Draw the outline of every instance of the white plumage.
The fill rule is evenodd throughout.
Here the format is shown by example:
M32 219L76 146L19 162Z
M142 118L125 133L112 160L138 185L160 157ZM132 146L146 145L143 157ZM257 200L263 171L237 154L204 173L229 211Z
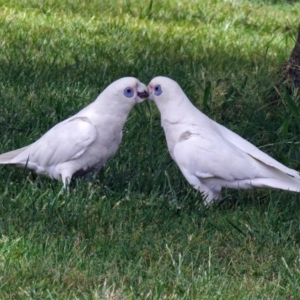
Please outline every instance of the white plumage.
M247 189L255 187L267 187L300 192L300 176L298 172L283 165L238 135L207 117L193 105L176 82L166 77L156 77L148 84L149 97L156 103L161 115L161 124L164 130L170 155L177 164L188 182L204 194L206 204L221 197L221 191L223 187L239 189Z
M122 130L130 111L135 104L140 102L148 96L147 87L137 79L132 77L124 77L112 83L98 96L96 100L73 116L59 123L43 135L40 139L26 147L9 152L0 155L0 164L9 164L32 169L39 174L45 174L54 179L62 179L64 187L67 187L73 175L83 175L90 172L97 173L110 157L114 155L117 150L122 138Z

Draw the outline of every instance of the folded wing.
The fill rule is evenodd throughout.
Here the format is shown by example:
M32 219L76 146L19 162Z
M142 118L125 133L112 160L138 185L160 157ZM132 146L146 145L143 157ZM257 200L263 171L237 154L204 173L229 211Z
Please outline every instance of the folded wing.
M86 117L77 117L65 121L65 122L60 123L51 129L36 142L26 147L2 154L0 158L1 163L10 164L25 165L27 164L29 168L37 166L45 167L57 165L77 158L83 154L96 138L97 134L97 130Z
M211 188L216 188L220 189L223 187L235 188L270 187L300 192L300 178L292 175L299 173L286 167L277 162L266 154L261 155L259 150L251 149L253 154L242 150L236 145L214 133L201 128L202 130L185 133L183 139L174 147L174 156L177 163L184 174L197 177L201 182Z
M285 166L268 155L260 150L255 146L235 133L231 131L225 127L219 124L218 129L219 129L222 136L227 140L246 153L266 164L270 166L278 169L285 173L298 179L300 179L300 177L299 172L296 171Z

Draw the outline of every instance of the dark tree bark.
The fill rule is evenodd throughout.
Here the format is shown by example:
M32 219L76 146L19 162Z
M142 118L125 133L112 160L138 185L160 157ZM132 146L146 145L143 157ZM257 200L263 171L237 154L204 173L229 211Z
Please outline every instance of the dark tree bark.
M299 26L297 39L295 45L293 49L290 57L286 64L284 66L284 82L289 84L293 84L295 87L300 88L300 26Z

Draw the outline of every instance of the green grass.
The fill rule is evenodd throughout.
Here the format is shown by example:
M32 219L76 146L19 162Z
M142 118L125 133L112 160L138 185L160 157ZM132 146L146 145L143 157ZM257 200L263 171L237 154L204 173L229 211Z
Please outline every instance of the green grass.
M137 106L130 115L120 149L91 184L79 179L70 194L60 195L61 183L45 177L34 176L25 170L8 167L0 167L0 299L300 299L300 198L297 194L266 189L249 191L225 191L223 201L210 207L204 207L200 194L189 186L169 156L155 105L147 101ZM300 4L296 1L220 1L120 0L108 1L0 0L0 153L29 144L58 122L73 114L92 101L110 82L124 76L135 76L146 84L156 75L165 75L177 80L191 100L212 118L238 133L286 165L300 170L300 115L299 110L300 92L292 89L288 94L284 86L276 86L279 68L288 58L293 47L299 21Z

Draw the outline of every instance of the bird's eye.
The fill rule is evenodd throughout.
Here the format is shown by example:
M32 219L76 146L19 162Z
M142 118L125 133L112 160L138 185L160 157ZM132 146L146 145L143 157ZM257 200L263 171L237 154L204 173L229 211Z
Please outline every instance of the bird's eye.
M125 88L124 92L124 96L128 98L130 98L134 95L134 91L132 87L128 87L126 88Z
M158 96L162 94L162 90L160 85L155 85L154 88L154 93L157 97Z

